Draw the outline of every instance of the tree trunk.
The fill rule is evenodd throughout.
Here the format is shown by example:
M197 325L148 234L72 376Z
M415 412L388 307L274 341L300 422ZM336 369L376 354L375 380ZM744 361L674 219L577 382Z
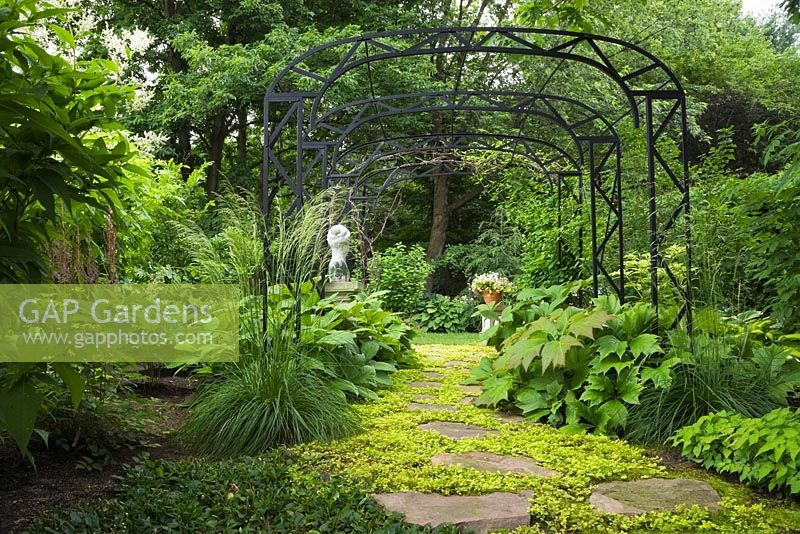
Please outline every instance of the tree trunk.
M449 176L434 176L434 186L431 228L426 256L426 260L431 261L437 259L442 255L446 243L450 212L448 203L449 183Z
M189 176L193 170L190 159L191 157L191 144L190 127L187 121L182 121L175 129L178 145L178 160L181 165L181 173L184 180L188 180ZM167 55L169 64L173 71L177 73L186 71L187 67L186 63L180 54L169 45ZM177 11L177 7L174 0L164 0L163 4L164 8L164 18L168 19L175 15Z
M227 136L226 114L224 110L221 110L215 114L212 127L212 133L209 151L211 162L207 175L206 186L206 194L210 197L214 195L218 190L220 170L225 140Z
M191 154L191 144L189 126L181 126L177 128L178 154L178 160L181 165L181 175L186 182L193 170L194 170L190 162Z
M245 105L243 105L237 112L237 158L241 166L246 165L247 151L247 130L248 126L247 121L247 109Z

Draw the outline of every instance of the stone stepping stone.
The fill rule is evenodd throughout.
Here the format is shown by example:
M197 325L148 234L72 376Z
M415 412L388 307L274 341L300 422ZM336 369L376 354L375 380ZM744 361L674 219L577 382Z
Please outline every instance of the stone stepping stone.
M427 371L421 373L424 378L431 379L440 379L444 377L444 374L438 372L432 371Z
M428 394L418 394L414 395L413 400L416 402L428 403L432 403L436 400L436 396Z
M600 484L595 487L590 497L590 502L597 513L607 513L631 516L654 511L671 511L678 505L689 507L696 505L707 508L713 512L719 508L720 497L710 484L704 481L689 479L673 479L654 478L634 481L618 481Z
M413 402L408 405L408 410L417 410L436 411L455 412L459 409L457 407L450 405L434 404L430 404Z
M518 494L503 492L496 492L480 496L463 496L457 495L447 496L414 492L379 494L373 496L375 500L387 510L404 514L406 522L417 525L434 527L447 524L454 524L462 530L482 534L501 529L511 529L530 525L529 500L533 495L533 491L525 491Z
M483 438L489 435L495 435L500 434L498 430L489 429L479 426L456 422L434 421L417 426L423 430L430 430L435 431L444 436L457 440L469 438Z
M520 423L525 421L525 418L523 416L506 412L491 413L492 417L493 417L505 423L510 424L515 424Z
M458 387L460 391L466 395L473 396L479 396L482 392L482 387L475 385L459 385Z
M459 400L459 403L463 404L467 404L474 405L474 401L476 400L476 397L469 396Z
M424 381L413 381L409 383L409 387L416 388L434 388L438 389L442 387L442 385L440 382Z
M470 363L462 361L449 361L444 363L444 365L449 368L465 368L473 366Z
M433 457L431 461L432 465L454 465L471 468L482 471L505 473L518 473L543 477L558 476L558 472L541 466L534 460L527 457L502 455L486 452L468 452L464 453L441 453Z

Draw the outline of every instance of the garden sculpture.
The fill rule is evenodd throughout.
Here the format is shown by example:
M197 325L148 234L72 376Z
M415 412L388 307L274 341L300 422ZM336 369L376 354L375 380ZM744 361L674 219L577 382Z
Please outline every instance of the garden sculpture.
M334 225L329 230L327 236L327 241L332 250L332 256L329 264L328 273L328 278L330 282L347 282L350 278L349 270L346 261L346 257L349 250L351 232L344 225Z

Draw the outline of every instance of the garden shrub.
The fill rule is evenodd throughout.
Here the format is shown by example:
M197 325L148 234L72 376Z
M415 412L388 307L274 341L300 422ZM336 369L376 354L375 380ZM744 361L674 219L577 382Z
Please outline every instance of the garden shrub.
M665 344L649 332L656 319L653 308L643 303L621 306L614 296L603 296L593 301L593 307L583 309L568 305L580 284L522 290L517 300L498 313L490 306L481 306L481 314L498 322L483 335L501 352L495 359L486 359L472 372L471 379L485 388L477 403L491 405L508 404L522 411L526 416L558 426L565 425L567 431L591 428L603 433L624 433L633 440L663 442L677 430L714 411L727 409L751 416L758 416L787 403L787 399L800 389L800 362L783 347L764 343L786 338L768 330L766 324L754 323L743 326L731 322L713 323L702 312L698 318L698 333L692 338L678 330L670 331ZM705 332L711 323L719 325L713 331L725 333L712 338Z
M426 277L430 272L430 266L425 260L424 250L418 245L407 246L401 242L380 253L377 257L377 263L372 265L378 269L376 289L384 291L383 298L385 304L389 310L409 314L413 313L422 296Z
M434 294L420 301L417 313L412 317L422 330L432 332L463 332L467 330L470 317L470 306L461 300L438 294Z
M470 243L448 245L441 257L433 261L434 267L447 269L450 273L460 273L466 281L481 273L497 271L513 277L521 272L521 259L522 250L525 239L519 228L502 209L498 209L488 221L482 222L479 226L479 235Z
M60 228L72 225L70 248L80 256L95 245L87 237L106 226L106 220L121 222L124 218L134 181L149 178L149 173L131 162L136 152L121 129L116 111L134 96L134 89L116 83L114 62L64 56L63 51L73 47L74 37L65 27L67 10L53 9L41 2L4 2L0 8L0 96L3 112L0 139L0 283L41 283L53 278L46 252L56 243ZM37 428L37 423L52 397L66 390L69 405L76 409L82 399L85 381L75 365L67 363L1 363L0 368L0 440L8 435L31 461L28 445ZM47 27L54 35L47 47L37 41L37 31ZM95 281L99 273L91 272L84 280ZM87 212L95 217L90 222Z
M664 441L680 428L694 423L707 414L724 410L756 418L774 409L787 404L787 396L800 387L800 363L779 346L757 346L744 354L735 348L737 339L724 337L714 338L702 332L691 337L682 332L674 331L668 334L671 347L668 353L669 358L679 361L672 369L673 379L662 388L645 390L631 415L628 437L641 441Z
M389 514L369 497L362 482L335 475L322 476L304 472L295 467L285 451L275 451L258 458L247 457L234 461L183 460L176 462L148 461L131 468L119 484L116 498L59 511L37 520L29 531L33 533L126 532L137 533L160 532L264 532L285 533L308 532L332 533L343 532L369 533L376 532L430 532L430 529L404 524L399 514ZM455 532L455 528L451 527L437 532Z
M800 130L784 123L771 127L757 127L758 137L770 141L764 157L764 162L786 166L780 174L753 176L746 180L740 180L728 190L728 199L737 199L735 214L740 217L739 225L748 237L747 248L753 252L749 267L756 281L762 284L769 298L767 307L781 322L792 328L800 326L800 314L797 303L800 298L800 278L796 275L800 270L800 177Z
M499 350L505 340L516 332L518 328L533 321L537 317L538 305L542 300L552 301L557 298L559 303L575 301L578 293L586 284L582 282L574 282L564 286L558 285L547 287L527 288L519 291L512 302L506 302L501 314L495 313L491 307L483 305L478 307L481 314L495 321L495 324L481 335L489 345Z
M548 423L557 426L566 425L565 431L581 431L591 428L600 433L615 433L625 429L630 408L639 403L639 396L645 387L662 388L670 383L670 369L678 360L658 356L662 351L657 337L648 332L655 319L655 311L648 305L621 306L614 296L597 298L592 308L584 309L566 305L575 286L554 286L546 289L525 290L521 292L521 302L506 308L500 316L489 306L481 308L484 315L500 322L487 332L490 341L500 347L501 353L494 359L484 358L470 376L471 381L481 383L483 391L475 403L495 406L504 402L512 405L534 420L546 419Z
M678 430L672 439L673 444L681 447L683 456L718 472L738 475L741 482L769 490L791 495L800 494L800 409L778 408L759 418L749 418L737 413L724 411L704 416L695 423Z

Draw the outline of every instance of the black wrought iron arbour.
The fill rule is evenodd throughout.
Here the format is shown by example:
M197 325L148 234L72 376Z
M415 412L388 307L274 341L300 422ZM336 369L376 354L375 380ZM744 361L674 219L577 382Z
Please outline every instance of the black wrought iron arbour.
M612 38L575 32L509 27L459 27L436 29L418 29L373 33L330 42L312 49L290 61L268 88L264 102L264 157L262 175L262 210L267 218L276 189L288 186L297 210L310 195L309 186L345 189L350 203L370 201L401 180L445 174L458 175L465 172L457 159L440 156L471 149L504 152L522 157L556 188L559 208L557 224L561 225L561 201L574 200L580 211L588 184L592 279L595 296L604 288L625 299L622 157L624 148L615 127L626 116L637 130L643 125L646 153L647 214L651 303L658 309L660 269L684 300L677 321L685 317L691 326L691 251L689 181L686 151L687 122L685 94L678 79L662 61L636 45ZM378 67L402 58L456 56L462 57L453 88L382 95L375 79ZM548 75L535 87L521 87L511 74L505 77L513 91L486 87L462 88L465 59L469 54L515 60L514 68L526 68L522 60L538 59ZM553 80L573 65L600 73L621 100L624 114L610 117L580 98L552 90ZM494 132L462 123L446 132L386 131L384 120L445 113L500 114L511 116L514 129ZM682 219L687 275L681 282L661 253ZM336 100L336 84L355 72L366 72L368 97L330 106L326 102ZM678 133L678 157L665 157L658 145L669 130ZM429 161L408 161L408 155L438 154ZM543 139L541 126L555 135ZM615 239L617 251L606 251ZM578 256L582 257L583 240L581 235ZM533 120L538 127L526 132Z

